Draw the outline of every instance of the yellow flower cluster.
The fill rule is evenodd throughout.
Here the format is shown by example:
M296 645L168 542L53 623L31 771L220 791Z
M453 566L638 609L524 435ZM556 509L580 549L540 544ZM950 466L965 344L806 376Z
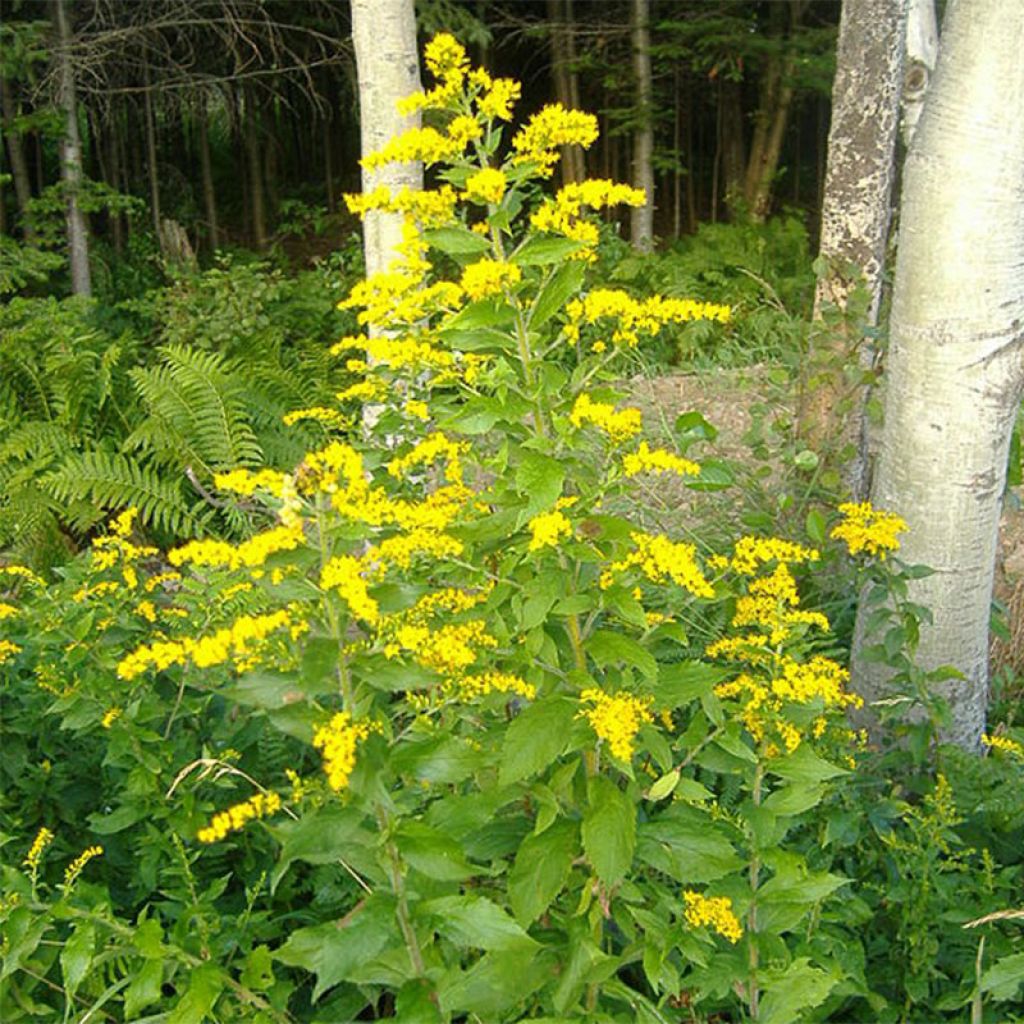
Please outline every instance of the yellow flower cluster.
M520 282L522 275L521 269L514 264L489 258L484 258L464 268L459 284L471 301L477 301L490 296L503 294L506 289L513 287Z
M1024 744L1005 736L984 734L982 737L982 743L987 747L993 750L1003 752L1024 763Z
M403 456L393 458L388 464L388 471L391 476L401 478L407 475L409 471L420 466L429 465L439 460L444 462L446 479L453 484L461 484L463 476L461 461L461 456L467 451L465 443L452 441L442 432L437 431L430 434Z
M110 533L98 537L92 542L91 560L92 570L99 572L113 567L120 562L123 583L131 590L138 585L138 576L132 564L142 558L157 555L157 548L135 545L129 540L137 514L137 508L131 507L112 520ZM100 584L93 588L83 587L74 598L77 602L89 598L113 591L114 584Z
M22 648L18 645L6 639L0 639L0 666L13 658L17 654L21 652Z
M385 656L394 657L402 650L410 652L419 664L444 676L457 677L476 662L480 649L497 647L497 641L486 631L486 623L478 618L459 623L449 623L438 626L432 626L410 623L400 625L394 632L394 640L385 647Z
M477 106L480 113L486 118L511 121L513 107L521 95L521 84L514 79L504 78L493 79L484 68L476 68L469 75L470 86L478 93Z
M428 166L451 158L459 154L463 147L459 140L432 127L412 128L401 135L393 137L382 149L368 155L359 162L367 170L375 170L392 163L422 162Z
M832 530L830 536L845 542L852 556L863 551L884 561L888 552L898 551L899 545L898 534L908 530L907 522L896 514L874 509L871 503L866 501L861 503L843 503L837 507L842 516L842 522Z
M23 862L35 874L38 870L43 854L54 838L54 833L45 826L39 829Z
M731 624L735 627L758 627L769 631L768 644L775 648L789 637L791 626L800 623L815 626L826 632L831 628L828 619L820 612L800 610L796 583L787 563L780 561L771 574L750 581L747 594L738 598L735 612Z
M597 225L581 218L584 206L595 210L601 207L622 204L633 206L643 206L646 200L644 191L603 179L593 179L578 183L570 183L559 190L554 199L546 199L531 216L531 224L538 231L559 234L584 244L584 250L575 254L573 258L589 258L599 239Z
M482 203L496 204L500 203L504 195L507 183L505 174L501 170L487 167L471 175L466 181L465 187L467 198Z
M46 585L45 581L39 576L26 567L19 565L8 565L4 566L0 566L0 576L7 575L16 578L24 579L31 584L38 587L44 588Z
M590 292L582 299L574 299L566 305L568 321L564 328L564 333L568 341L574 344L580 340L582 325L593 325L605 320L613 322L612 342L632 348L639 343L641 335L656 336L666 324L703 320L716 320L725 324L731 318L731 310L729 306L686 299L666 298L656 295L644 300L636 300L620 289L599 288ZM604 351L604 342L600 341L593 346L599 351Z
M715 568L730 568L741 575L752 576L756 574L761 566L775 561L796 564L819 561L820 555L819 551L779 538L764 538L749 536L743 536L735 543L732 557L718 556L709 559L709 565Z
M334 590L345 600L354 616L372 625L379 619L379 605L369 594L367 583L362 574L365 567L361 560L349 555L343 555L331 559L321 570L320 585L323 590Z
M87 848L71 863L66 867L64 875L64 885L69 891L75 884L82 871L89 861L103 854L103 846L95 845Z
M462 675L447 681L443 688L446 692L451 692L458 701L466 702L480 698L494 692L515 694L531 701L536 697L536 687L513 674L497 671L489 671L475 675Z
M267 817L279 810L283 804L280 797L275 791L257 794L245 801L234 805L214 816L208 825L197 832L197 838L200 842L209 844L222 840L232 832L242 830L248 822Z
M742 937L743 930L739 920L733 911L731 898L725 897L707 897L695 891L687 890L682 893L685 903L684 916L691 927L702 927L707 926L735 945Z
M5 602L0 602L0 621L18 614L19 609L15 606Z
M354 722L347 711L342 711L335 714L328 723L318 728L313 739L313 746L322 752L323 766L330 788L337 792L347 787L356 762L356 750L358 742L365 740L372 730L370 724L365 722Z
M695 546L684 542L673 542L663 535L652 535L638 531L630 534L635 548L624 559L612 563L601 573L599 584L602 590L611 586L617 576L637 567L651 582L662 583L668 578L696 597L710 598L714 596L713 589L704 576L697 562Z
M232 471L214 474L214 484L218 489L250 497L258 490L263 490L276 497L281 497L286 478L284 474L275 470L265 469L254 472L246 469L236 469Z
M457 194L450 185L444 185L435 190L413 190L405 186L395 194L385 185L381 185L367 193L346 194L344 198L350 212L362 218L370 211L379 211L403 214L419 223L424 228L440 227L452 219L457 201Z
M304 534L301 521L288 525L282 525L256 534L249 539L235 546L225 541L213 540L193 541L168 553L168 562L179 567L186 564L202 567L237 569L261 567L271 555L281 552L294 550L304 544Z
M640 698L625 692L610 694L595 688L589 688L582 691L579 698L581 703L594 705L581 711L580 715L586 718L599 738L607 742L613 755L621 761L628 762L633 756L636 736L642 725L652 723L653 719L650 710L653 698Z
M570 413L570 423L579 430L586 424L592 424L605 432L614 443L621 443L630 439L642 429L642 418L640 410L630 407L617 412L612 404L593 401L587 394L579 394Z
M527 525L531 532L531 539L527 549L531 552L539 551L547 547L557 547L561 538L572 536L572 524L566 515L558 508L550 512L541 514L530 519Z
M117 676L124 680L132 680L151 668L158 671L177 665L184 665L190 661L197 667L204 668L226 663L231 660L241 664L253 657L260 644L275 632L288 629L294 639L308 628L304 618L297 615L291 607L260 615L242 615L229 626L206 636L176 640L158 640L149 645L142 645L122 659L117 666Z
M513 138L512 144L517 154L514 159L515 163L530 162L535 163L541 173L549 172L558 159L558 148L575 144L587 149L598 138L598 125L596 116L580 111L566 109L560 102L546 106L532 116Z
M291 426L298 422L311 421L318 422L327 427L342 430L350 428L353 424L352 419L335 409L318 406L294 410L284 415L282 419L286 426Z
M357 283L351 290L348 297L338 305L342 309L362 307L363 311L357 317L359 323L391 328L417 324L438 313L451 313L460 309L464 298L463 289L455 282L439 281L427 286L422 286L422 275L388 271L376 274Z
M407 115L423 109L442 109L460 92L465 79L468 63L464 48L453 36L447 33L438 33L426 46L424 56L428 69L439 83L436 87L428 92L416 92L398 101L397 106L399 113Z
M699 465L691 461L665 449L651 449L645 440L636 452L627 454L623 457L623 471L627 477L632 477L644 472L660 475L666 472L674 473L681 476L691 476L698 475L700 471Z
M115 706L108 709L104 714L101 720L101 726L105 729L110 729L115 721L122 715L123 711L120 707Z

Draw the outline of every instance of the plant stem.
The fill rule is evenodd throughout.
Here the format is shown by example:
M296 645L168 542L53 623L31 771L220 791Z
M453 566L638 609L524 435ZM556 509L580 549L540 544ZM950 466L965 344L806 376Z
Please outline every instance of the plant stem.
M751 904L748 913L748 951L749 955L748 1002L751 1020L756 1021L759 1016L759 989L757 979L757 974L759 963L759 953L756 936L757 932L757 916L756 895L759 881L760 859L756 844L756 838L752 831L752 846L753 850L749 872L750 887L752 895ZM755 807L760 806L762 794L763 764L759 757L755 771L752 792L752 801Z
M415 972L418 977L425 977L425 966L417 937L410 918L405 892L401 858L396 845L389 835L386 844L386 850L389 862L392 886L397 900L397 919ZM378 821L382 832L387 833L391 826L391 822L384 808L378 808Z

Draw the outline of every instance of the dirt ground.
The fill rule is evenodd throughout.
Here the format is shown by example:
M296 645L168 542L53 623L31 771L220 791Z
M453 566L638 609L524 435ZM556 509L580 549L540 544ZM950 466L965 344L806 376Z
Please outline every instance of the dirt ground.
M772 383L766 366L754 366L742 369L700 374L674 374L653 378L635 378L628 383L632 403L642 408L650 433L669 435L676 417L692 410L698 411L720 432L714 442L702 442L694 451L699 458L720 458L767 473L770 469L754 459L744 437L754 423L758 406L771 408L771 415L788 419L793 409L781 396L781 389ZM993 638L991 653L992 669L1024 674L1024 487L1009 494L1001 517L994 598L1007 608L1008 642ZM735 498L730 497L725 505L716 495L696 495L685 487L666 485L660 478L643 496L643 504L653 506L647 526L670 525L680 512L692 509L696 500L720 506L715 513L731 520ZM770 491L770 476L764 483Z

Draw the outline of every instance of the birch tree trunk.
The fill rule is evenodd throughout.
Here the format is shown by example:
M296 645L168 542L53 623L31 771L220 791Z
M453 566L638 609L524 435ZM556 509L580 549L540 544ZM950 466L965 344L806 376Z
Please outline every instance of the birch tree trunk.
M1001 0L949 0L937 69L906 164L887 373L884 431L873 495L876 505L900 514L910 525L899 556L907 562L929 564L935 574L914 583L911 597L932 609L934 625L923 625L918 662L927 669L951 663L966 677L938 685L953 713L945 739L976 749L985 723L988 675L988 629L998 525L1011 431L1024 383L1024 65L1024 4L1007 4ZM864 644L866 610L860 609L854 663L854 685L868 701L884 696L888 688L884 666L864 663L857 655Z
M632 181L633 187L645 190L647 201L643 206L632 208L630 214L631 243L639 252L649 252L653 249L655 184L653 167L654 135L651 113L652 91L652 77L650 51L650 0L632 0L632 22L631 31L633 66L638 123L633 136Z
M69 54L71 35L66 8L66 0L56 0L53 12L59 47L59 105L64 117L64 132L60 145L61 176L66 193L66 219L72 294L91 296L91 276L89 264L88 235L85 219L78 202L78 197L83 176L82 153L79 131L74 69Z
M413 0L350 0L359 92L361 150L364 155L381 148L392 136L420 124L419 116L401 117L396 110L396 101L420 88L415 19ZM394 257L401 241L402 215L371 211L363 220L366 269L368 275L384 270ZM362 170L362 189L367 193L382 183L395 192L405 186L415 190L422 188L422 166L417 163L388 165L375 171Z
M863 414L863 387L848 388L844 372L857 345L863 342L863 334L852 323L821 324L823 310L827 305L846 312L851 292L863 282L869 294L864 326L873 327L877 322L886 247L890 227L907 9L907 0L844 0L840 21L823 202L820 253L827 265L815 292L814 317L820 328L814 332L801 405L801 432L815 447L839 432L841 440L859 447ZM866 460L859 458L848 482L856 495L862 498L866 474Z
M934 0L909 0L906 31L906 53L902 100L902 138L907 149L911 145L937 59L939 43Z

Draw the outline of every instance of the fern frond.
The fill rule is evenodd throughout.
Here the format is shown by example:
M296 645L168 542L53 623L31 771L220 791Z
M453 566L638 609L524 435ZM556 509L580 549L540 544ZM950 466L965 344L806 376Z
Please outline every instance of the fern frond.
M68 455L56 471L44 478L42 486L56 501L67 502L87 500L104 509L113 511L133 506L137 508L142 521L156 528L178 535L194 536L202 532L204 520L194 514L185 501L179 480L165 480L154 470L127 456L93 451Z

